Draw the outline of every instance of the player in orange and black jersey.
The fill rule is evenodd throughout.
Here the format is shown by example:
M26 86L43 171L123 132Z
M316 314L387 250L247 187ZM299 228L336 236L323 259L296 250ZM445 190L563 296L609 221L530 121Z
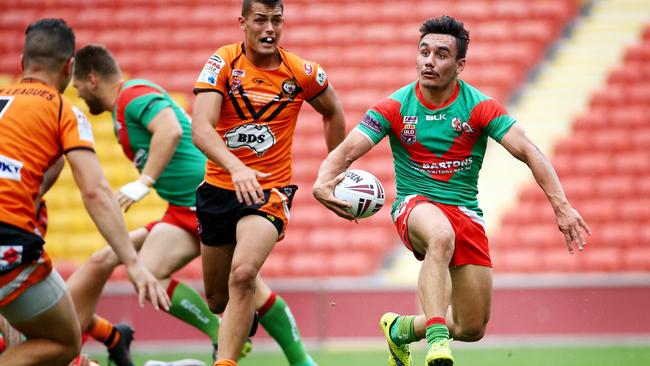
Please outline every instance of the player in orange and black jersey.
M281 0L244 0L239 21L245 36L244 42L221 47L210 57L200 74L194 90L197 95L194 106L192 132L194 143L208 158L205 181L197 190L197 213L201 234L205 290L211 310L217 314L225 310L220 331L217 365L235 365L252 321L254 285L260 269L277 241L282 238L289 219L289 210L295 186L291 186L291 146L298 113L303 102L307 100L323 117L325 141L331 152L344 138L344 118L341 106L320 65L303 59L279 47L283 24L283 5ZM315 365L309 357L292 358L284 349L292 366ZM265 317L260 317L260 323L264 325Z
M169 301L163 288L139 261L129 238L119 205L105 179L93 149L93 137L90 125L84 114L60 94L70 82L72 74L75 39L72 29L61 19L44 19L31 24L27 29L22 61L23 71L22 80L15 84L0 88L0 208L0 314L28 339L0 355L0 365L66 365L80 350L80 327L70 295L43 248L44 242L36 224L36 205L45 171L65 154L69 162L87 210L108 242L128 265L129 276L139 292L141 304L147 296L155 306L167 307Z

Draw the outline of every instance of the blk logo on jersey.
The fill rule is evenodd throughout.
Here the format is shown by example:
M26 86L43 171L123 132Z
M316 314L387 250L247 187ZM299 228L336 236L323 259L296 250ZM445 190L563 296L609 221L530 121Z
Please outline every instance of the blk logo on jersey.
M267 125L257 124L243 124L229 131L225 134L226 143L229 149L234 149L242 147L247 147L254 151L258 156L262 156L269 148L275 144L276 140L275 136Z
M466 122L461 121L456 117L455 116L452 120L451 125L452 129L457 132L460 133L464 132L469 133L473 133L474 131L470 124Z
M446 119L446 114L442 113L444 114L428 115L426 115L426 120L429 121L441 121Z

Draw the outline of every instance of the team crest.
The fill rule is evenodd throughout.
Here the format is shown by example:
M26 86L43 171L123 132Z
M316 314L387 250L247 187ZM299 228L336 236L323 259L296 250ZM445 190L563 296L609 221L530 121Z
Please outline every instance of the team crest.
M241 80L238 78L233 78L231 88L231 94L233 94L235 95L239 93L239 88L242 84Z
M297 95L298 91L298 85L294 79L286 79L282 84L282 92L283 96L289 99L292 99Z
M410 145L416 142L417 136L416 124L404 124L401 131L401 140L406 144Z

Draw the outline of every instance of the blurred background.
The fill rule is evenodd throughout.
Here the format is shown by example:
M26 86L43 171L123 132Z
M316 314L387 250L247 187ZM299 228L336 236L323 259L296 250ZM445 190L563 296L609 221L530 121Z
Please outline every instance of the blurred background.
M417 78L415 66L419 25L428 17L447 14L463 20L472 37L462 78L503 103L555 166L571 203L579 210L594 232L585 251L570 256L555 223L553 211L526 166L509 156L501 146L491 141L480 180L480 200L487 224L495 276L492 318L483 344L523 343L536 345L540 340L630 342L650 345L650 91L650 2L646 0L405 0L401 1L285 0L285 27L281 43L286 49L322 64L344 107L349 131L372 103ZM279 243L261 271L273 288L289 301L304 337L311 346L379 344L383 338L376 323L383 312L418 313L415 288L419 265L397 237L387 208L357 224L346 222L320 206L311 196L311 186L326 151L319 115L306 103L300 116L293 145L294 182L300 185L286 239ZM16 0L0 2L0 84L10 83L20 75L20 57L26 25L41 17L63 17L76 31L78 48L89 43L102 43L112 51L127 77L147 78L165 87L190 112L193 85L205 61L217 47L244 39L237 20L241 10L240 0ZM65 277L94 251L105 244L86 213L68 168L47 197L50 220L46 248ZM207 347L208 341L201 334L169 316L138 308L122 267L116 270L98 309L108 320L132 322L138 332L134 348L168 344ZM134 179L137 173L124 156L115 139L109 114L92 118L98 156L114 189ZM352 167L370 170L383 182L391 203L396 192L389 146L385 140ZM154 193L125 214L131 230L160 217L166 207ZM202 289L201 265L195 260L177 275ZM84 109L73 88L68 88L66 95ZM272 344L266 334L256 336L256 345Z

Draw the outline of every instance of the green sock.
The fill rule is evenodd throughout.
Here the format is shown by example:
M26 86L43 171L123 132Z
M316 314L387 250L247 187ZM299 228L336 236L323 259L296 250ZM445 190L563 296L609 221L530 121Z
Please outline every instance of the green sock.
M182 283L172 280L168 289L168 294L171 300L171 304L169 313L181 320L191 325L210 337L213 343L216 344L218 339L218 332L220 324L220 317L212 313L204 299L192 288Z
M259 321L269 335L273 337L282 349L288 361L291 366L303 366L312 365L313 363L305 351L296 322L289 308L285 302L279 295L272 293L267 301L258 311L260 315Z
M430 348L435 342L443 341L441 340L449 339L449 331L446 325L439 323L434 323L436 324L431 324L427 326L426 331L426 336L427 342Z
M414 325L414 321L417 316L400 316L395 320L391 326L390 331L390 336L394 343L398 345L409 344L418 341L418 340L415 334Z

